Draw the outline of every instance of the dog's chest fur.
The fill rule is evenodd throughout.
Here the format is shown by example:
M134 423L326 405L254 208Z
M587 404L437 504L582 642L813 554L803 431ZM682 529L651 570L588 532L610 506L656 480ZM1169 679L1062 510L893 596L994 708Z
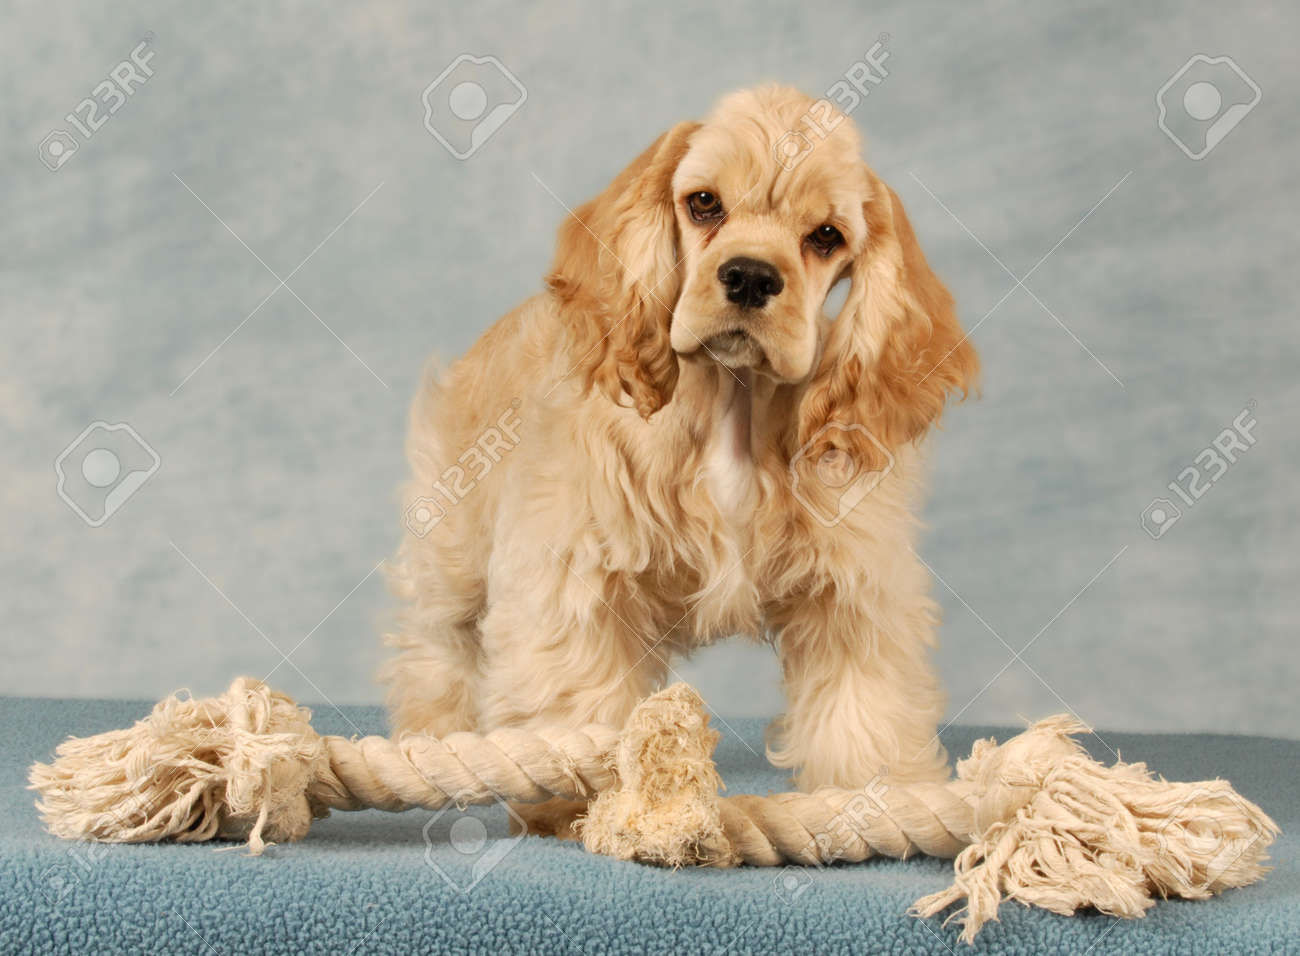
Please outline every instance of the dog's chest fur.
M709 490L723 518L733 523L745 520L753 512L755 493L755 474L751 435L753 399L752 376L742 369L728 387L720 390L716 403L714 422L706 455L706 472Z

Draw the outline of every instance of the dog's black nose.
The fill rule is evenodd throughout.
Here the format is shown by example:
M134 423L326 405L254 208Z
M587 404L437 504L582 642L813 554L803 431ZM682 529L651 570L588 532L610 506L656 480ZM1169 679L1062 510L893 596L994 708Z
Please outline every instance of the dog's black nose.
M778 295L784 287L784 283L777 269L769 263L748 257L733 257L718 268L718 278L725 288L728 300L746 309L763 307L769 298Z

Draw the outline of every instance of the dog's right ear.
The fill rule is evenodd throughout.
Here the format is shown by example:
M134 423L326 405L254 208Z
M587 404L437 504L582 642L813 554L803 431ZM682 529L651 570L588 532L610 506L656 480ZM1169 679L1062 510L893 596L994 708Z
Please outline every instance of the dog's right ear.
M616 403L625 404L624 395L644 419L669 402L678 374L677 358L668 341L671 316L680 291L678 238L671 182L678 163L686 153L690 136L700 124L682 123L663 134L596 198L579 207L559 229L555 262L546 283L559 300L567 322L572 360L586 387L597 386Z

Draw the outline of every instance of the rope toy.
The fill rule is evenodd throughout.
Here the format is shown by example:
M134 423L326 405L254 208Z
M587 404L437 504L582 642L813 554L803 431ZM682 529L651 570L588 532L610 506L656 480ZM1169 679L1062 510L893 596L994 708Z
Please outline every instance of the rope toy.
M1098 765L1071 736L1088 728L1066 715L1048 718L1006 742L979 741L947 784L901 784L876 780L863 789L723 797L712 755L718 739L699 694L679 683L643 700L621 731L607 727L535 732L510 729L432 737L321 737L311 728L309 711L259 681L241 677L220 697L197 700L169 697L131 728L63 741L52 764L33 764L29 778L43 822L59 838L116 842L243 840L254 855L275 841L296 841L331 810L436 808L504 800L533 803L556 797L595 798L578 826L583 843L592 852L666 866L814 865L923 854L956 860L953 886L917 901L910 912L928 918L960 902L961 939L969 943L1007 898L1067 915L1087 906L1113 916L1142 917L1157 896L1198 899L1260 880L1277 826L1259 807L1238 795L1226 780L1179 784L1154 777L1142 763Z

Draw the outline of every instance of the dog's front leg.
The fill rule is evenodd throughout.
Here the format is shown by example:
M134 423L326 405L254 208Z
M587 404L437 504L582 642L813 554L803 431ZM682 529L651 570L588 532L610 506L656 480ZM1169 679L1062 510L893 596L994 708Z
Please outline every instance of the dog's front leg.
M529 729L547 727L577 729L590 722L620 727L640 700L660 687L665 670L665 649L659 648L653 622L645 619L645 602L627 598L629 584L600 569L579 572L574 558L546 552L546 560L494 574L487 613L482 621L483 671L481 678L480 726L485 730L506 726ZM573 837L572 822L586 810L586 802L556 798L542 804L513 806L533 834Z
M787 699L787 713L774 724L769 741L769 757L776 766L796 768L798 785L807 791L820 786L861 788L877 777L901 781L940 780L947 778L946 754L935 733L946 702L928 658L935 624L935 607L924 591L928 584L918 567L906 575L908 586L884 592L864 581L849 594L830 585L803 599L784 601L773 616Z

